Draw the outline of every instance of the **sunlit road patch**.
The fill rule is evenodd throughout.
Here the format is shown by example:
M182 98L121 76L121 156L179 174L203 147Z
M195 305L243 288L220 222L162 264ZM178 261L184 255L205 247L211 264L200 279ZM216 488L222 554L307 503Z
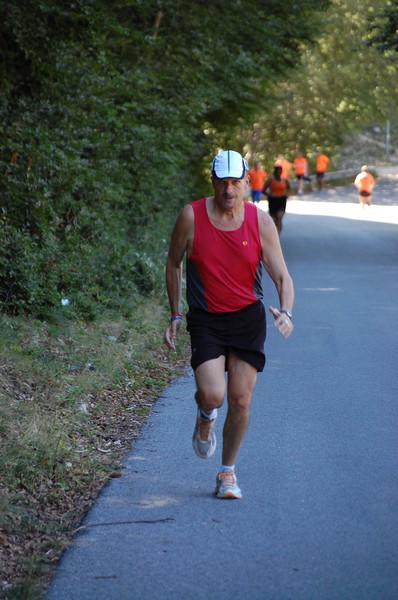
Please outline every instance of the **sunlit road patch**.
M361 208L359 203L353 203L312 201L290 199L287 204L286 213L289 214L325 216L339 217L353 220L379 222L379 223L398 224L398 206L382 206L374 204L369 207ZM268 211L268 201L262 201L258 204L262 210Z
M394 224L398 224L398 206L382 206L374 204L369 207L361 208L359 204L349 203L321 202L300 200L288 200L287 209L287 213L309 215L330 216L358 220L362 220Z

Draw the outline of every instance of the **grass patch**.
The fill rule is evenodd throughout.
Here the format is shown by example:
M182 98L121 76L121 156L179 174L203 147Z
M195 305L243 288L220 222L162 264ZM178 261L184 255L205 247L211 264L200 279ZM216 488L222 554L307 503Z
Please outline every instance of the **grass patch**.
M41 599L49 579L63 550L106 481L121 474L123 456L127 453L161 392L188 364L188 338L182 327L176 353L170 353L162 343L167 314L156 297L134 306L134 320L129 320L111 313L103 314L101 320L89 324L62 319L50 323L2 316L0 344L0 596L9 599Z

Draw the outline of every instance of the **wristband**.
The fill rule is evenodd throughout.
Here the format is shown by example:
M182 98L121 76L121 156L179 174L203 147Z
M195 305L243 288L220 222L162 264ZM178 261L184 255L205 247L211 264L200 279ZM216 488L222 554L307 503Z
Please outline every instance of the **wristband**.
M293 318L293 316L291 312L287 310L280 310L279 312L287 315L291 321Z
M177 320L182 319L182 315L179 313L175 313L177 314L172 314L170 318L170 322Z

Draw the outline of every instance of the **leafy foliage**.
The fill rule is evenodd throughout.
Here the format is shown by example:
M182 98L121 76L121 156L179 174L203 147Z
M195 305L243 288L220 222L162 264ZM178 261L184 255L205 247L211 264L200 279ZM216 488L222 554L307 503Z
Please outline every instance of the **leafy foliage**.
M207 162L217 146L234 139L238 124L250 123L259 108L258 97L267 82L298 62L302 44L314 38L320 21L317 11L328 3L306 0L299 5L293 0L283 3L240 0L231 12L230 3L222 0L211 2L118 0L111 3L100 0L60 0L7 0L0 5L1 77L0 105L2 146L0 150L0 303L4 311L49 315L64 297L71 300L71 314L92 318L104 303L117 307L123 296L157 293L162 270L167 234L177 207L208 189ZM158 243L148 249L144 232L157 230Z
M387 53L390 51L398 52L398 6L393 2L389 1L386 8L381 13L377 14L375 19L369 19L369 28L372 33L372 35L368 43L376 46L381 53Z
M288 76L280 78L268 91L268 95L264 100L264 116L256 121L252 127L241 131L240 136L248 151L270 165L280 153L293 157L298 150L306 151L310 159L314 159L317 147L323 148L331 156L336 156L347 137L356 134L369 124L385 122L388 118L398 123L398 108L397 67L396 60L380 55L375 48L369 46L369 21L379 14L385 4L383 0L359 2L355 0L333 0L332 5L323 15L323 31L314 45L304 50L300 68Z

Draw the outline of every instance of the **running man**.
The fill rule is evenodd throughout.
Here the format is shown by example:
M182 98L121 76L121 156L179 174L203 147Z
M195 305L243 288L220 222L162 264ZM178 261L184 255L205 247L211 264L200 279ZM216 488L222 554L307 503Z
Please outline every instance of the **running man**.
M362 208L366 206L365 205L370 207L371 203L372 194L375 184L375 180L373 176L369 171L367 165L363 165L361 168L361 172L355 177L354 184L358 190L359 196L359 201Z
M274 164L274 166L281 166L282 168L281 176L289 181L292 168L292 167L291 163L283 156L285 155L279 155L277 159Z
M266 315L262 301L261 270L263 264L274 283L279 297L280 309L269 307L275 326L284 338L288 338L293 330L291 311L294 299L294 287L285 263L276 228L270 216L252 203L244 201L244 194L249 184L248 165L239 153L228 149L218 154L212 162L211 174L214 196L203 198L183 206L173 228L166 265L166 283L171 312L170 320L165 333L165 343L172 350L181 324L182 261L186 254L187 329L191 340L191 364L195 375L197 412L192 442L196 454L203 459L208 459L214 454L216 446L215 425L218 410L227 394L228 409L223 429L222 462L217 475L215 493L218 498L242 498L235 472L235 463L249 423L251 399L258 373L263 370L265 363L264 345L266 334Z
M303 195L304 181L305 179L311 181L308 175L308 162L303 153L299 152L293 162L293 166L298 185L298 195Z
M329 157L325 154L318 150L316 160L316 173L317 183L319 191L323 190L324 184L324 175L327 170L330 163Z
M275 166L274 169L273 176L267 179L264 186L264 190L268 198L269 208L269 213L275 224L278 232L280 234L282 230L282 222L286 209L286 204L290 191L290 185L288 180L282 176L282 166Z
M258 203L261 199L264 186L264 183L268 176L268 174L262 167L261 163L257 160L254 164L254 168L250 169L248 173L249 175L249 181L251 189L251 196L254 203Z

